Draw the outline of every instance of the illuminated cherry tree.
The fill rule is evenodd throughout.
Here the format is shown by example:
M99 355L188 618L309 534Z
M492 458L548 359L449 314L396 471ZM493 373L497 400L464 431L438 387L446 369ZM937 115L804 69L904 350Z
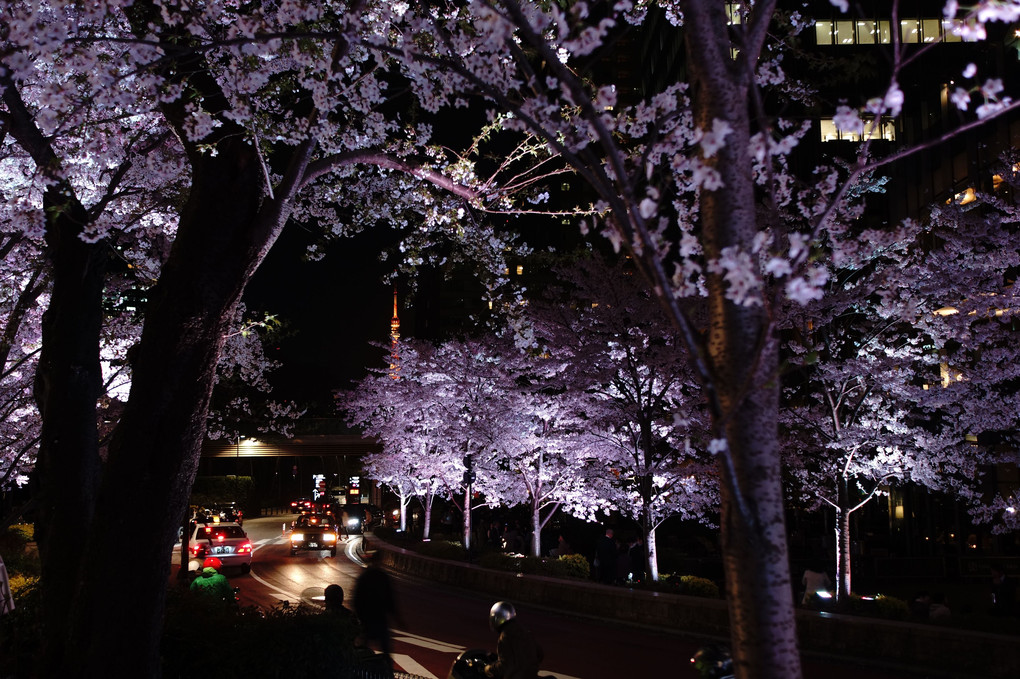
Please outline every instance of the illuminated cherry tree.
M7 203L20 230L45 243L52 289L43 323L36 396L42 415L37 473L41 486L39 546L43 567L46 676L155 675L170 550L197 466L218 359L245 285L289 219L298 218L339 234L384 222L408 226L400 263L409 269L450 256L451 249L429 250L436 239L461 245L466 258L502 272L506 243L474 215L481 208L506 209L499 180L431 143L433 114L487 100L503 129L530 133L596 192L586 230L602 232L630 254L687 344L708 405L719 466L725 567L732 615L737 676L800 676L785 546L777 437L777 347L770 315L773 289L796 302L808 302L823 291L825 267L809 260L810 244L856 215L846 190L870 167L865 159L842 175L825 167L798 183L782 162L806 129L765 115L761 88L784 81L778 54L763 51L773 29L804 28L806 20L774 25L776 0L757 2L735 17L717 0L665 2L666 17L685 28L689 77L634 105L618 103L614 84L583 73L586 60L620 29L643 20L644 4L458 3L417 15L409 4L384 2L178 3L11 1L2 6L3 157L23 158L22 186ZM130 260L153 283L132 362L131 394L101 463L95 410L103 381L99 350L108 277L134 243L168 252L163 265L147 268L144 255ZM868 101L850 102L834 111L845 131L902 111L898 54L891 82ZM994 74L971 74L951 101L984 118L1013 106ZM121 588L132 597L112 597L104 585L117 557L107 547L125 533L127 520L153 527L134 547L140 567L121 574ZM977 35L987 20L1016 20L1016 1L979 0L958 28ZM686 314L680 299L705 293L704 317ZM758 219L762 208L787 208L797 219Z
M547 300L529 305L528 312L543 350L565 364L560 372L564 393L571 396L571 408L584 416L582 428L590 434L590 454L597 455L599 466L612 470L602 489L611 504L640 525L645 547L647 572L654 581L658 579L656 528L668 517L711 521L718 508L717 483L708 450L707 422L699 386L691 370L686 348L650 293L625 262L612 266L599 256L587 254L555 272L565 291L551 291Z
M445 157L412 156L431 136L428 123L410 124L380 111L387 98L384 74L355 40L305 37L316 28L365 36L385 25L386 9L318 3L255 7L213 2L200 5L100 2L85 6L55 2L7 2L3 7L0 82L3 100L3 158L20 165L8 177L5 223L45 244L51 290L43 321L35 393L42 418L36 475L40 483L37 539L42 563L43 622L47 630L41 675L157 674L159 630L172 547L198 463L218 361L246 283L290 217L320 222L337 235L385 221L407 224L461 244L475 263L501 262L507 245L480 223L462 229L458 216L476 195L472 174L454 169ZM140 339L130 351L131 390L102 458L96 411L103 383L100 352L105 305L117 290L112 282L125 266L147 288ZM141 567L122 574L129 597L112 597L99 585L113 568L108 544L125 531L123 505L136 507L133 519L152 528L134 547ZM407 240L401 265L416 266L431 258L416 230ZM138 624L138 610L145 610L148 624ZM434 198L425 185L443 186Z
M423 539L430 539L433 503L437 496L454 498L461 487L463 468L456 450L458 444L447 439L448 412L444 401L433 387L436 381L429 379L426 361L432 350L426 343L413 340L403 340L398 343L395 353L399 358L389 370L374 370L359 382L354 390L337 392L337 408L346 416L348 423L376 439L382 447L381 453L365 455L362 466L371 479L388 487L398 496L400 503L400 527L406 530L406 509L411 500L418 497L424 510Z
M778 339L773 308L783 300L804 304L823 295L829 268L811 257L815 243L849 228L861 215L860 187L874 170L903 156L871 157L872 145L864 142L854 163L813 163L805 176L796 176L787 160L811 125L771 114L765 106L772 94L785 105L811 88L788 80L783 68L783 39L813 25L798 12L778 13L775 0L735 6L711 0L661 2L665 17L685 32L685 78L631 106L593 58L628 25L641 25L649 5L641 3L576 3L565 7L503 0L489 3L450 4L417 15L407 6L399 29L375 43L380 52L407 61L406 71L427 106L463 105L468 91L490 101L491 116L507 129L535 135L591 189L598 218L581 225L585 232L597 230L630 254L690 351L693 369L703 387L720 474L722 547L731 618L736 676L741 677L797 677L801 675L787 555L777 424L779 404ZM895 30L889 82L865 99L831 106L837 129L869 139L883 117L896 119L903 111L902 68L926 52L906 52ZM953 92L953 103L979 117L962 123L949 137L1015 105L1001 80L960 64L970 86ZM944 9L952 31L969 36L983 34L985 21L1015 21L1020 5L1011 1L984 0L962 12L954 0ZM701 315L691 314L682 300L700 300ZM849 12L849 0L833 0L835 7Z
M1014 352L1016 295L1007 274L1020 264L1015 208L991 196L988 201L937 208L925 225L909 221L896 231L865 231L854 239L860 246L842 248L838 267L832 266L829 289L821 300L791 310L785 397L782 417L787 465L800 493L812 505L834 508L838 598L852 591L850 516L894 484L910 482L966 499L974 497L982 465L995 461L991 451L976 444L978 434L1010 430L1019 404L1011 384L1018 377Z

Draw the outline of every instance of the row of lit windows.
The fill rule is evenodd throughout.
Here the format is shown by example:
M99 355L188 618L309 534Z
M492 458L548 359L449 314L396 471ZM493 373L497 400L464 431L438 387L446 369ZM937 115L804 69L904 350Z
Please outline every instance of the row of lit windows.
M865 121L865 128L863 133L840 131L832 118L824 118L819 121L821 142L838 141L851 141L858 142L868 139L891 141L895 141L895 125L892 119L883 119L876 125L869 121Z
M891 43L891 22L887 20L819 20L815 22L816 40L818 45L887 44ZM963 42L964 40L952 30L953 26L960 24L959 20L932 19L900 19L900 39L902 43L929 43L941 40L947 42Z

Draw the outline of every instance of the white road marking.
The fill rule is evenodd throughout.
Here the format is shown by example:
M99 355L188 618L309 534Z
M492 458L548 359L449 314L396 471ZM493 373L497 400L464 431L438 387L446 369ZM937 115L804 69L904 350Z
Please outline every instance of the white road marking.
M281 599L287 600L296 599L300 600L300 596L296 596L292 594L279 589L267 581L260 577L252 570L249 574L250 577L263 585L268 589L278 595L281 595Z
M402 654L393 654L392 658L395 664L399 666L404 672L422 677L426 679L438 679L435 675L429 672L429 670L409 656Z
M465 650L465 647L451 644L426 637L397 630L393 630L394 640L402 641L408 644L430 649L441 652L454 653L459 653Z

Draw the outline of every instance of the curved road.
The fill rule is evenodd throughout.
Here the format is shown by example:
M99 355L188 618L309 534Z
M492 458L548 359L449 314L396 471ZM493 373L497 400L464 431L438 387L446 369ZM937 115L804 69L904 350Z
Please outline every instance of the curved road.
M689 660L699 644L669 632L615 624L611 621L588 619L521 604L518 608L519 619L533 631L545 653L541 673L564 679L596 679L619 676L697 678ZM448 588L429 582L394 576L398 607L403 619L395 631L394 661L405 672L432 679L445 679L456 654L468 648L494 649L496 639L487 626L487 614L493 598ZM312 552L290 556L285 531L292 517L285 515L248 520L244 527L256 545L251 574L227 573L233 585L239 587L242 604L270 608L284 601L321 606L323 588L332 583L340 584L349 597L363 565L363 544L360 536L344 543L345 550L334 558ZM921 675L811 658L804 660L804 679L920 679Z

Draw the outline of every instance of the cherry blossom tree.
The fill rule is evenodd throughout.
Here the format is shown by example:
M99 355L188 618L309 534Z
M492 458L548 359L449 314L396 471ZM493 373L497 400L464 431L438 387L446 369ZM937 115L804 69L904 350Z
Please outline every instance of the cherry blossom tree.
M632 3L552 5L504 1L450 5L430 13L404 12L402 29L375 43L378 50L406 60L408 76L432 107L463 102L465 90L483 96L506 128L536 135L595 192L598 219L582 228L597 228L619 248L625 247L691 351L693 369L703 385L720 472L722 546L731 618L736 674L740 677L796 677L801 676L786 548L778 437L778 340L772 307L779 298L804 303L821 296L828 269L811 259L812 244L828 232L844 230L862 213L856 187L875 169L905 156L906 150L875 159L867 142L856 160L842 172L836 163L816 165L806 177L795 177L786 160L809 127L776 117L766 109L766 88L783 84L782 53L771 40L777 4L774 0L739 6L735 14L716 0L662 2L666 17L684 29L687 77L633 106L621 105L616 87L587 66L623 25L641 23L647 6ZM839 128L863 132L902 112L904 95L898 83L904 66L926 52L904 50L897 35L892 46L890 81L867 101L842 103L834 112ZM982 0L962 18L954 1L945 10L958 33L983 33L985 21L1016 19L1017 3ZM946 136L954 135L1016 105L993 77L953 99L961 108L978 91L985 101L975 110L979 121L967 121ZM798 31L811 23L793 12L780 29ZM702 297L704 316L692 316L680 301ZM832 3L847 12L850 3L842 0Z
M652 579L658 580L656 529L669 516L708 520L719 504L711 461L707 456L708 439L703 400L684 345L655 300L625 261L612 265L600 256L588 253L555 271L564 291L551 290L546 298L526 307L534 325L534 334L545 351L565 365L560 372L564 392L572 396L571 408L583 416L583 428L590 433L590 454L597 454L600 466L614 470L605 498L640 525L646 554L646 569Z
M769 306L774 288L797 301L809 301L822 290L824 268L808 261L809 244L855 214L846 191L873 165L864 159L842 176L824 170L807 180L819 190L798 196L783 161L805 130L765 115L758 86L780 76L763 51L777 3L767 0L746 8L735 28L722 2L695 0L666 5L668 16L686 26L690 83L677 83L637 106L618 105L612 83L583 79L583 63L612 31L641 17L645 7L623 2L611 6L467 3L419 15L402 3L289 2L240 5L214 0L201 4L100 2L6 2L0 48L5 147L15 147L25 160L25 187L14 199L21 230L45 241L53 289L42 325L42 347L35 394L43 417L36 477L42 488L39 536L49 675L154 674L170 549L197 465L219 355L244 286L290 217L314 221L341 234L385 220L413 226L403 254L408 267L445 256L420 249L435 236L461 243L468 259L502 265L505 245L471 210L501 202L499 181L483 179L478 168L426 146L430 124L401 118L400 111L418 110L425 117L480 97L493 102L492 119L510 131L529 131L596 192L597 228L630 253L687 343L712 416L712 449L720 454L723 544L732 618L738 676L800 676L784 538L777 438L777 349ZM101 465L95 411L103 377L99 353L103 300L122 237L134 234L140 247L173 243L154 275L140 340L131 357L131 394ZM124 532L123 503L137 507L153 535L135 546L142 567L125 574L121 587L133 597L111 600L102 584L116 559L106 547ZM898 50L892 80L873 100L838 111L842 127L902 110ZM980 94L979 117L1013 107L1000 83L989 77L983 85L952 94L959 107ZM987 20L1015 17L1016 2L980 0L960 26L976 34ZM759 220L758 186L773 209L787 207L797 220ZM687 314L677 299L706 293L704 322ZM152 624L124 625L141 610ZM792 234L772 232L774 224L787 224Z
M488 363L489 379L500 387L499 397L491 400L484 416L484 447L492 456L490 464L495 466L494 483L485 487L491 505L496 501L511 506L524 505L530 517L530 555L541 556L541 532L558 509L584 519L593 520L597 514L612 507L612 500L599 488L598 478L608 476L608 468L594 443L576 393L562 389L561 374L570 368L563 361L545 354L536 355L518 350L507 342L494 342L492 349L502 360Z
M790 356L782 418L788 466L800 489L814 505L827 505L835 510L836 568L839 599L852 592L850 516L895 483L911 482L966 498L973 497L982 464L992 462L991 450L976 446L977 434L1010 429L1018 403L1009 385L1015 377L1012 328L1016 294L1005 276L1020 263L1020 247L1015 226L1003 222L1015 220L1016 208L990 196L991 203L938 207L925 225L908 221L899 231L867 231L856 236L857 247L842 247L829 277L830 288L822 299L793 309L789 322L793 330L787 348Z
M399 216L416 203L424 183L444 186L446 198L429 202L423 224L464 244L477 262L503 258L505 244L483 228L462 229L451 216L476 197L469 176L446 177L444 162L410 158L428 132L425 125L397 135L404 125L380 110L385 100L383 71L354 40L307 37L326 25L337 35L373 32L387 9L294 3L251 8L216 2L193 6L101 2L86 6L15 1L4 6L2 89L5 155L23 162L22 186L8 206L21 231L45 242L52 290L45 315L35 393L42 419L36 477L40 501L37 537L42 561L46 675L156 674L158 641L172 543L196 472L218 360L245 285L291 215L308 220L336 212L324 208L342 198L364 225ZM96 411L103 381L99 350L105 300L119 258L128 252L133 274L149 278L141 337L131 353L131 392L101 463ZM123 504L139 508L134 518L153 529L134 545L140 567L122 574L125 597L111 597L101 584L113 568L109 544L125 533ZM386 208L372 212L373 191L386 193ZM373 178L352 168L365 165L378 168ZM146 257L152 248L161 249L166 259ZM147 624L137 624L139 610L147 611ZM322 186L321 203L309 195ZM429 256L416 250L412 263Z
M409 502L416 497L421 501L424 511L423 539L430 539L432 512L435 496L450 496L460 489L463 467L458 468L460 457L454 449L458 444L446 438L447 405L432 387L434 382L427 377L426 360L432 352L428 344L412 340L404 340L397 343L393 353L396 358L390 369L373 371L359 382L353 390L337 393L337 408L346 415L348 423L378 440L382 446L381 453L366 455L362 463L369 478L390 488L400 498L400 524L402 530L406 529L406 509Z

